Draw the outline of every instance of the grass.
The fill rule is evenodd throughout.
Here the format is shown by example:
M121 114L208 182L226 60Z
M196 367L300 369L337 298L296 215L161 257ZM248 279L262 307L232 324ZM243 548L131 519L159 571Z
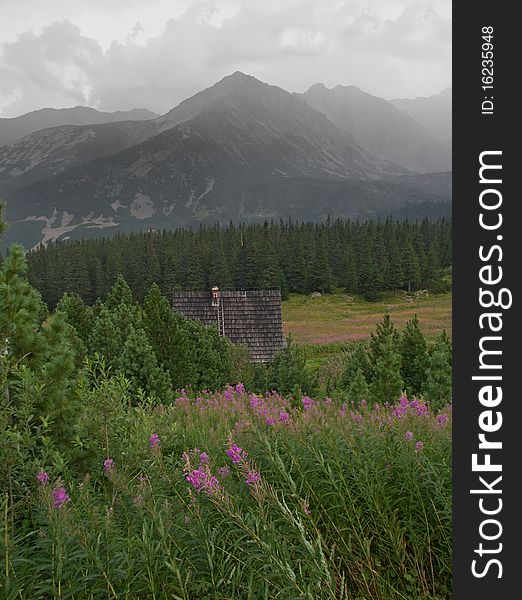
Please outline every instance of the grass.
M409 319L416 314L419 319L422 332L430 342L444 329L451 337L451 308L452 298L451 293L409 296L405 293L385 296L379 302L371 303L359 298L340 293L336 293L314 298L309 295L292 295L283 304L283 318L285 335L291 334L298 343L328 345L334 347L361 339L368 339L383 315L388 313L396 327L401 330Z
M376 324L381 321L384 314L388 313L397 329L402 330L406 323L416 314L419 320L421 329L428 342L432 342L444 328L451 339L452 297L451 293L437 294L412 294L400 293L383 296L379 302L370 303L360 298L341 293L334 293L315 298L310 295L291 295L289 299L283 302L283 325L285 335L291 334L295 341L304 346L305 352L309 365L314 368L320 367L331 358L341 355L354 341L370 338L370 333L375 332Z
M341 406L329 400L298 399L274 394L251 396L238 386L196 398L180 397L173 406L128 406L125 387L113 378L102 382L111 399L99 415L87 397L77 436L85 449L82 466L49 458L34 466L26 483L25 516L10 526L8 499L4 498L4 520L0 519L0 597L8 599L31 598L196 600L257 598L325 600L445 600L451 593L451 408L436 416L421 402L404 398L390 406ZM53 502L52 490L64 486L70 498L58 508ZM50 474L47 482L36 482L35 475L39 468ZM110 468L103 467L107 456L114 460ZM100 418L107 424L105 434L99 426Z

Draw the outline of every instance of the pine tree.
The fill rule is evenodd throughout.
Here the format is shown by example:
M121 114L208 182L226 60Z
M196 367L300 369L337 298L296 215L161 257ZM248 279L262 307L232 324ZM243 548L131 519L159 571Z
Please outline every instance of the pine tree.
M358 369L355 374L349 385L347 395L349 400L354 403L359 403L363 400L368 400L370 396L370 390L368 385L364 374L362 370Z
M302 349L294 343L291 336L288 336L285 347L276 354L268 369L268 379L270 390L276 390L283 394L288 394L293 392L298 388L305 394L313 395L316 390L316 382L315 378L306 365L306 358Z
M348 246L344 253L343 260L343 271L342 285L348 294L357 294L359 290L358 276L357 265L352 247Z
M356 376L357 372L361 371L367 383L371 381L373 374L373 370L368 355L368 348L364 341L358 341L351 352L349 353L344 371L340 379L340 384L342 388L348 390L353 381Z
M191 382L191 376L190 367L187 363L187 356L191 342L189 338L184 318L173 311L168 301L162 294L157 284L153 284L146 297L143 306L143 325L159 363L171 376L173 386L178 389Z
M121 304L131 305L133 302L132 291L122 275L118 275L115 282L110 291L105 302L107 309L110 310Z
M380 349L380 355L374 367L374 378L371 386L372 400L382 403L396 401L403 389L403 381L401 375L401 355L396 351L392 336L387 336L384 341Z
M76 382L74 344L74 330L65 323L61 315L50 315L38 292L31 287L25 276L27 265L22 248L14 244L0 267L0 385L2 394L12 408L11 421L16 424L17 410L22 410L22 398L30 398L32 422L35 428L41 424L41 419L51 423L50 430L57 445L66 445L74 434L74 428L79 412L74 392Z
M423 389L423 395L429 400L434 411L440 410L447 404L451 403L452 383L452 375L451 358L447 342L447 337L444 331L438 338L436 344L429 357L426 372L426 380Z
M387 342L388 338L391 339L392 346L398 353L400 349L400 335L394 326L392 322L389 314L385 314L381 322L376 325L376 332L371 334L369 345L369 358L373 369L384 352L384 347Z
M122 351L116 363L117 369L130 380L133 391L137 396L142 389L148 396L154 396L159 403L168 403L172 398L172 391L169 373L158 365L155 354L144 330L132 328L123 346Z
M410 241L404 248L403 257L403 271L405 283L408 292L418 290L420 286L421 277L420 273L419 260Z
M426 341L420 329L417 314L414 318L408 321L403 331L401 338L401 352L402 364L401 373L406 391L411 395L416 395L421 393L426 379L426 371L428 364L428 354Z

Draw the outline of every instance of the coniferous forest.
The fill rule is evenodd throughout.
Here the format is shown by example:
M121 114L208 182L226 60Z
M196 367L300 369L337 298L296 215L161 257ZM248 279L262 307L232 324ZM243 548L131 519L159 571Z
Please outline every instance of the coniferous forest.
M429 289L435 292L448 290L448 275L451 265L451 220L442 219L435 221L394 221L372 222L328 221L322 224L284 222L255 225L201 227L195 230L168 230L116 236L112 238L54 243L28 254L30 283L38 289L49 306L54 307L65 291L78 293L88 304L105 297L119 274L123 275L137 300L143 300L152 283L156 283L167 297L173 289L199 290L217 285L222 289L250 289L281 288L284 299L290 293L328 292L335 287L374 301L382 290L408 290Z

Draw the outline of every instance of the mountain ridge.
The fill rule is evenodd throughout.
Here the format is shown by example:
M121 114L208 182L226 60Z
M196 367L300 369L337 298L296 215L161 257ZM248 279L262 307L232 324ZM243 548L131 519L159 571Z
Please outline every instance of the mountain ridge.
M58 127L35 133L16 144L0 150L0 190L7 199L7 218L28 246L77 235L91 227L109 232L143 228L188 226L196 223L236 220L250 221L281 216L318 220L328 215L366 218L389 207L397 210L402 202L445 201L449 195L442 185L431 189L415 184L416 174L368 151L358 144L352 135L335 124L324 114L283 89L236 72L179 104L166 114L147 121L126 121L100 125Z

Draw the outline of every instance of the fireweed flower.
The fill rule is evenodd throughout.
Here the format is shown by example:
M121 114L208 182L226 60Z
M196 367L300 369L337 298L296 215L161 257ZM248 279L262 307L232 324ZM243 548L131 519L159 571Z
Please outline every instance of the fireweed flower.
M235 387L235 392L239 394L241 394L245 393L245 388L243 383L238 383Z
M448 415L446 414L441 414L437 416L436 419L437 424L441 426L445 424L448 420Z
M113 459L109 458L107 458L104 462L103 464L104 470L106 473L110 471L115 468L115 464Z
M275 424L276 420L276 418L272 416L267 416L266 419L266 424L270 426L272 426Z
M411 431L407 431L406 433L405 431L404 438L407 440L411 440L413 437L413 433Z
M415 448L416 452L420 452L423 448L424 447L424 443L421 441L417 441L415 444Z
M353 421L356 422L362 422L363 420L363 416L359 414L354 414L352 411L350 414Z
M53 508L57 510L61 508L64 504L70 500L70 498L66 491L67 490L63 487L55 488L52 492L53 504Z
M203 491L208 494L211 494L217 491L219 487L219 482L217 478L207 471L200 468L199 469L195 469L186 475L186 480L199 492Z
M37 481L41 484L45 485L48 481L49 480L49 476L45 471L41 470L37 473L36 477Z
M149 445L151 449L154 449L159 445L160 441L158 434L154 433L149 438Z
M309 397L308 396L304 396L302 399L303 408L305 411L312 407L314 405L314 401Z
M255 484L259 481L261 477L258 471L250 470L247 474L245 481L246 485L251 485Z
M227 456L230 458L233 464L239 464L242 459L246 457L246 452L239 447L235 444L232 444L230 448L226 452Z
M201 452L199 457L200 463L204 465L209 463L210 459L207 453L205 452Z
M288 421L289 417L289 413L287 412L284 409L280 411L279 417L279 421L283 422L281 423L285 423Z

